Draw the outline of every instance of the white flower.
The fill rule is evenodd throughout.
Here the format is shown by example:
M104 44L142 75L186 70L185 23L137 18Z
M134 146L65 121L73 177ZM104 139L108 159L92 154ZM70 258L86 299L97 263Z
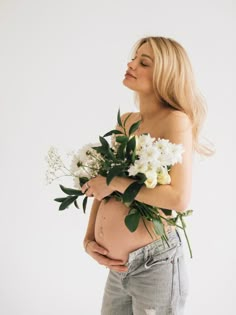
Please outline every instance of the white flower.
M53 180L54 180L60 176L63 175L65 175L65 167L60 155L59 154L57 148L51 146L45 159L47 163L48 168L46 171L46 182L49 184L51 184Z
M164 185L165 184L170 184L171 182L171 178L166 167L159 167L158 170L157 174L157 178L158 184Z
M100 146L101 145L97 143L95 144L88 144L84 146L80 149L78 151L78 155L79 159L83 164L83 162L87 162L88 159L92 156L98 157L97 156L98 154L92 147Z
M113 152L117 152L118 149L120 145L120 143L116 142L116 134L112 134L111 137L111 141L110 139L111 143L111 148L115 151Z
M161 154L159 149L156 147L152 145L145 147L141 149L139 153L139 157L141 161L151 162L151 163L158 160L160 155Z
M148 166L149 165L145 162L140 160L136 160L134 164L135 165L131 165L128 170L129 174L129 176L134 176L139 173L144 173L144 175L147 170Z
M149 171L145 173L145 174L147 178L145 182L144 182L147 188L154 188L157 184L158 183L157 178L157 173L153 171Z
M70 170L73 175L74 176L91 178L97 175L100 168L100 164L103 160L102 156L95 150L91 147L99 146L99 144L89 144L84 146L74 154L71 161Z
M138 139L136 137L136 146L137 152L143 148L150 146L151 146L155 139L150 136L150 134L143 134L139 136L138 137L137 135Z
M183 145L181 144L177 144L171 143L172 160L172 163L171 164L173 165L177 163L181 163L182 161L182 157L184 150Z

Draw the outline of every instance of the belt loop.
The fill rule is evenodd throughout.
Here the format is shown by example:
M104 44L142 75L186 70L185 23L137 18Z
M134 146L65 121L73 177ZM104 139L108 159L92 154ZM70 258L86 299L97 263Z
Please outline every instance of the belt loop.
M149 249L144 247L143 251L144 251L143 255L144 253L144 259L146 260L149 256Z

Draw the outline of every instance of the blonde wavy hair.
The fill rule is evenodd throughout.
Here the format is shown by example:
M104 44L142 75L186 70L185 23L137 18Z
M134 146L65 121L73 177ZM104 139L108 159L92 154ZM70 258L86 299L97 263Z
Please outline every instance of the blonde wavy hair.
M202 155L212 155L214 151L210 144L203 144L199 142L199 137L206 115L206 104L203 97L195 85L194 76L191 64L187 54L184 48L179 43L172 39L163 37L146 37L141 39L134 45L133 53L135 55L139 47L145 43L149 43L152 48L154 55L154 65L153 80L154 90L158 100L164 104L170 107L183 112L187 114L192 123L193 147L195 151ZM138 96L136 93L136 99L138 102Z

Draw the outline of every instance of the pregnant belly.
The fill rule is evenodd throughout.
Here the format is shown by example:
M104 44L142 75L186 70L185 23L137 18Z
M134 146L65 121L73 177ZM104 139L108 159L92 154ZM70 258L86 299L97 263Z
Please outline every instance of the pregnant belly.
M152 239L147 231L141 219L138 227L135 232L130 232L126 226L124 220L126 215L128 214L129 210L125 205L118 201L112 198L107 202L101 202L100 206L97 213L95 228L95 238L98 243L109 251L108 257L115 259L119 259L126 262L128 258L128 254L133 251L150 243L159 238L160 237L152 233ZM151 221L146 223L150 232L152 231L152 225Z

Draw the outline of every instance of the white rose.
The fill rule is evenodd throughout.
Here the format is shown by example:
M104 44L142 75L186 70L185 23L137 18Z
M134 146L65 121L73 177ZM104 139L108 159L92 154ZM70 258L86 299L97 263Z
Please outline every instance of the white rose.
M158 183L157 178L157 173L152 171L147 171L149 172L145 172L147 173L145 174L147 178L145 182L144 182L147 188L154 188L157 184Z
M170 184L171 182L171 178L168 172L167 168L163 167L161 167L158 169L157 178L158 184L164 185L165 184Z

